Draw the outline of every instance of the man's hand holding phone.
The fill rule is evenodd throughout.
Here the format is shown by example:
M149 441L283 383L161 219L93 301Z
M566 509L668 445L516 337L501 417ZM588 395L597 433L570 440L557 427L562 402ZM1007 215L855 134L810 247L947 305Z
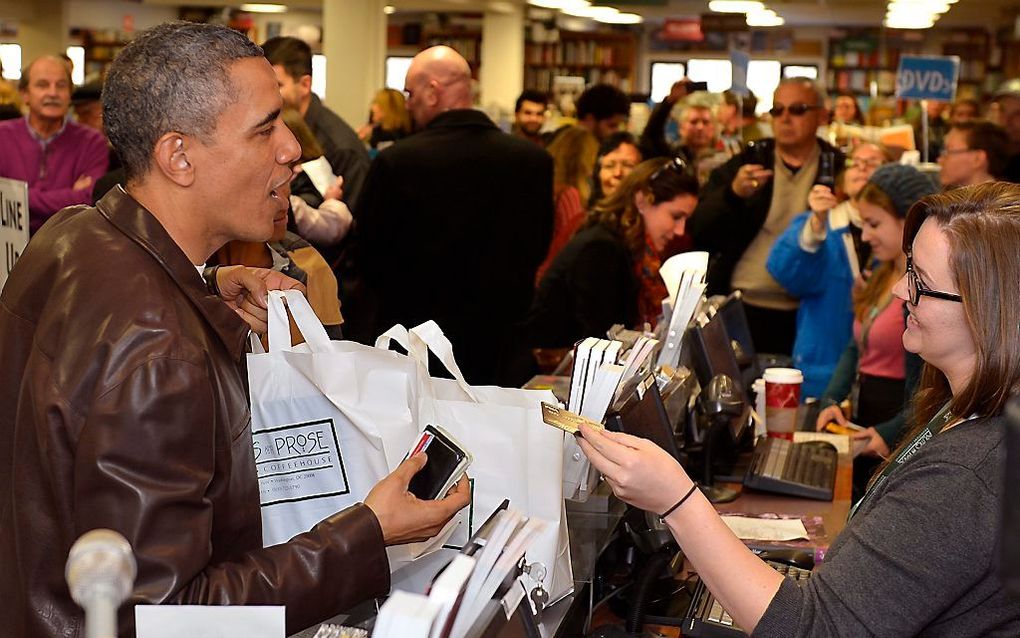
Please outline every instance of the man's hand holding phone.
M427 425L410 450L406 459L387 477L374 487L364 501L378 517L386 545L391 545L425 540L439 533L454 514L470 502L470 487L465 472L473 457L447 432L435 425Z
M413 495L408 489L411 479L427 464L427 454L419 453L404 460L391 474L384 478L373 488L365 499L365 503L375 514L378 519L386 546L426 540L436 535L457 512L470 503L471 498L469 482L466 474L443 499L431 500L422 500Z

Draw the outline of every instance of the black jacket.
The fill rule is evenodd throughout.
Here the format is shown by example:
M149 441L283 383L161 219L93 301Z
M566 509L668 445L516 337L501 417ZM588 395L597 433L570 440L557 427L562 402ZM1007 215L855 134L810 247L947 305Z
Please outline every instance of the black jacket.
M464 108L441 113L420 132L381 152L372 164L361 200L354 210L358 261L365 287L378 304L368 332L352 336L367 342L397 322L409 327L432 318L451 339L466 378L475 384L520 382L522 373L507 371L514 361L522 363L528 360L521 343L513 343L514 329L524 318L532 302L535 272L548 250L553 224L552 159L546 152L531 142L502 133L484 113ZM345 316L366 311L368 300L344 300Z
M370 162L367 150L353 129L335 113L323 105L317 96L313 94L304 118L307 124L323 148L324 155L329 162L335 174L344 178L343 187L343 200L352 210L361 192Z
M708 183L704 186L698 205L686 226L693 236L694 249L710 252L710 262L707 278L707 295L728 294L734 267L762 227L768 215L773 193L773 183L771 179L747 199L740 198L732 191L731 184L741 165L752 163L764 163L770 167L774 159L774 142L769 138L766 148L770 149L766 158L761 158L750 146L711 173ZM839 150L819 138L818 143L823 150L836 152L835 166L840 167L844 165L844 156Z
M581 228L557 255L541 280L526 326L530 346L551 348L570 347L583 338L591 336L605 338L609 328L616 323L631 328L637 324L639 284L635 272L634 257L622 240L605 226L593 225Z

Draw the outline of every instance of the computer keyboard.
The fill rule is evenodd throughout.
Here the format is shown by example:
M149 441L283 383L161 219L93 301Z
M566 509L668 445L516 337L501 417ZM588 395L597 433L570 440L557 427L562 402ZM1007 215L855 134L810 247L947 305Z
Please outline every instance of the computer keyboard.
M837 452L831 444L820 442L794 443L787 439L767 437L756 444L751 463L743 482L745 487L781 494L820 500L832 500L837 463Z
M685 617L681 632L684 637L717 638L739 638L747 635L733 620L730 616L700 580L695 588L691 605ZM806 580L812 574L809 570L766 559L766 564L785 576L797 581Z

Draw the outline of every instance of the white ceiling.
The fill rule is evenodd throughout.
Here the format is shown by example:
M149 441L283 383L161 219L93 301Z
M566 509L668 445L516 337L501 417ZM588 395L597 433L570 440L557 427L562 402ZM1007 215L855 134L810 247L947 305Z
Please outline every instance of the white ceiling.
M886 0L764 0L766 4L785 18L789 27L804 26L879 25L884 13ZM1011 27L1020 13L1020 0L960 0L936 24L942 27L982 27L993 31L1003 27ZM525 4L525 0L390 0L398 11L461 11L480 12L511 4ZM640 13L649 21L658 22L667 17L690 16L708 12L706 0L668 0L665 6L649 5L619 5L622 10ZM143 4L170 6L239 6L244 0L139 0ZM320 10L323 2L357 2L369 0L260 0L268 2L280 2L296 9ZM7 4L23 5L24 0L0 0L0 8ZM594 4L614 4L612 0L601 2L594 0ZM75 0L79 2L101 2L105 0Z

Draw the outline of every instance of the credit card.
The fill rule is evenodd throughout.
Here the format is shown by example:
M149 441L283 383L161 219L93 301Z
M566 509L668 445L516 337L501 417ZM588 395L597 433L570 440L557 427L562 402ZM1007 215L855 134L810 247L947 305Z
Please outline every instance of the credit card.
M542 402L542 413L544 422L552 426L562 430L570 434L577 434L579 423L584 423L593 429L604 430L605 428L602 424L554 405Z

